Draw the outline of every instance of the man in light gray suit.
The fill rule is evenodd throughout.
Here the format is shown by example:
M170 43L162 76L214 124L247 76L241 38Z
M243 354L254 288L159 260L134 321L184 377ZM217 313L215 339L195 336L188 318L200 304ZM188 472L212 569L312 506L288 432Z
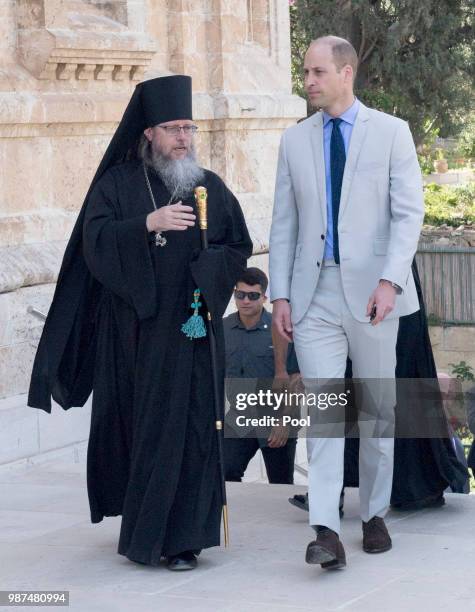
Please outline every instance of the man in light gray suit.
M412 137L406 122L365 106L352 94L358 56L351 44L344 39L328 36L312 42L305 56L305 86L311 104L320 111L285 131L280 146L270 244L270 278L273 324L277 332L294 342L303 379L323 381L344 378L347 355L352 359L354 377L358 379L385 379L385 386L376 403L378 414L392 420L395 402L395 350L399 317L417 311L419 306L410 264L416 251L424 214L421 174ZM344 548L340 540L339 499L343 483L344 447L344 423L339 429L328 423L328 412L326 423L317 414L316 435L307 440L309 467L309 519L318 537L307 546L306 560L328 569L343 567L346 563ZM360 507L363 531L363 549L370 554L391 549L391 540L383 519L389 506L393 471L393 437L379 437L360 416Z

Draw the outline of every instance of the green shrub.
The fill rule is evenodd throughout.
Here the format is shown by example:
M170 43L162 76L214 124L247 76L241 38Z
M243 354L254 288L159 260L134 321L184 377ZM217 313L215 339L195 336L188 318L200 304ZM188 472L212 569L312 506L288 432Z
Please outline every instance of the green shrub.
M418 159L421 170L424 175L428 175L434 172L434 167L433 163L435 158L430 152L426 152L422 154L418 154Z
M462 186L439 185L434 183L427 184L424 189L425 209L425 216L424 223L437 226L444 224L455 227L475 223L475 182L472 182Z
M472 113L466 123L464 128L460 134L458 148L462 156L471 159L475 159L475 113Z

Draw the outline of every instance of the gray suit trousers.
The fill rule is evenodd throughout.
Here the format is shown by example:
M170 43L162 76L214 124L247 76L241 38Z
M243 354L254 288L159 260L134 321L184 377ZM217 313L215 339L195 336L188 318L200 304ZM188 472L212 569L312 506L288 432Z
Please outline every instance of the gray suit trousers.
M384 320L376 326L356 320L352 315L344 297L339 267L332 260L324 262L311 305L302 319L294 326L293 335L298 362L307 392L316 393L326 381L344 378L347 356L351 357L355 379L371 379L359 402L360 451L359 462L360 486L360 511L362 520L367 521L376 516L384 517L389 507L392 484L394 440L391 433L384 432L385 437L378 437L382 422L389 424L389 432L394 421L395 391L396 344L399 319ZM322 525L340 533L340 522L338 509L344 474L344 423L338 418L338 410L329 407L325 410L313 409L311 432L307 441L309 472L309 525ZM365 412L365 403L372 408ZM375 406L378 418L375 420Z

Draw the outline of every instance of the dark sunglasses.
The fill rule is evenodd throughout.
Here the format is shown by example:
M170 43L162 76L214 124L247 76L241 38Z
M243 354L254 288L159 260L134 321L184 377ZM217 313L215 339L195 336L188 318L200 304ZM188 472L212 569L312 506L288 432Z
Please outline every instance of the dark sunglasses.
M234 295L236 299L242 300L246 298L247 296L250 301L256 301L261 297L262 293L254 291L248 292L243 291L239 290L235 290Z

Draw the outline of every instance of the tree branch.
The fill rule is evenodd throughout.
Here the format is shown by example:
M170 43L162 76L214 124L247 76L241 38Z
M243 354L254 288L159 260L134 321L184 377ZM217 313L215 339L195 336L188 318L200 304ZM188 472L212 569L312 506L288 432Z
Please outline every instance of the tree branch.
M432 129L434 125L437 121L438 119L438 115L436 115L427 128L423 130L424 135L425 135L429 134Z
M358 59L361 64L363 60L361 59L363 54L364 47L366 42L366 35L365 26L363 21L361 21L361 41L358 53Z
M361 61L362 62L366 61L373 51L378 41L378 37L376 37L364 55Z

